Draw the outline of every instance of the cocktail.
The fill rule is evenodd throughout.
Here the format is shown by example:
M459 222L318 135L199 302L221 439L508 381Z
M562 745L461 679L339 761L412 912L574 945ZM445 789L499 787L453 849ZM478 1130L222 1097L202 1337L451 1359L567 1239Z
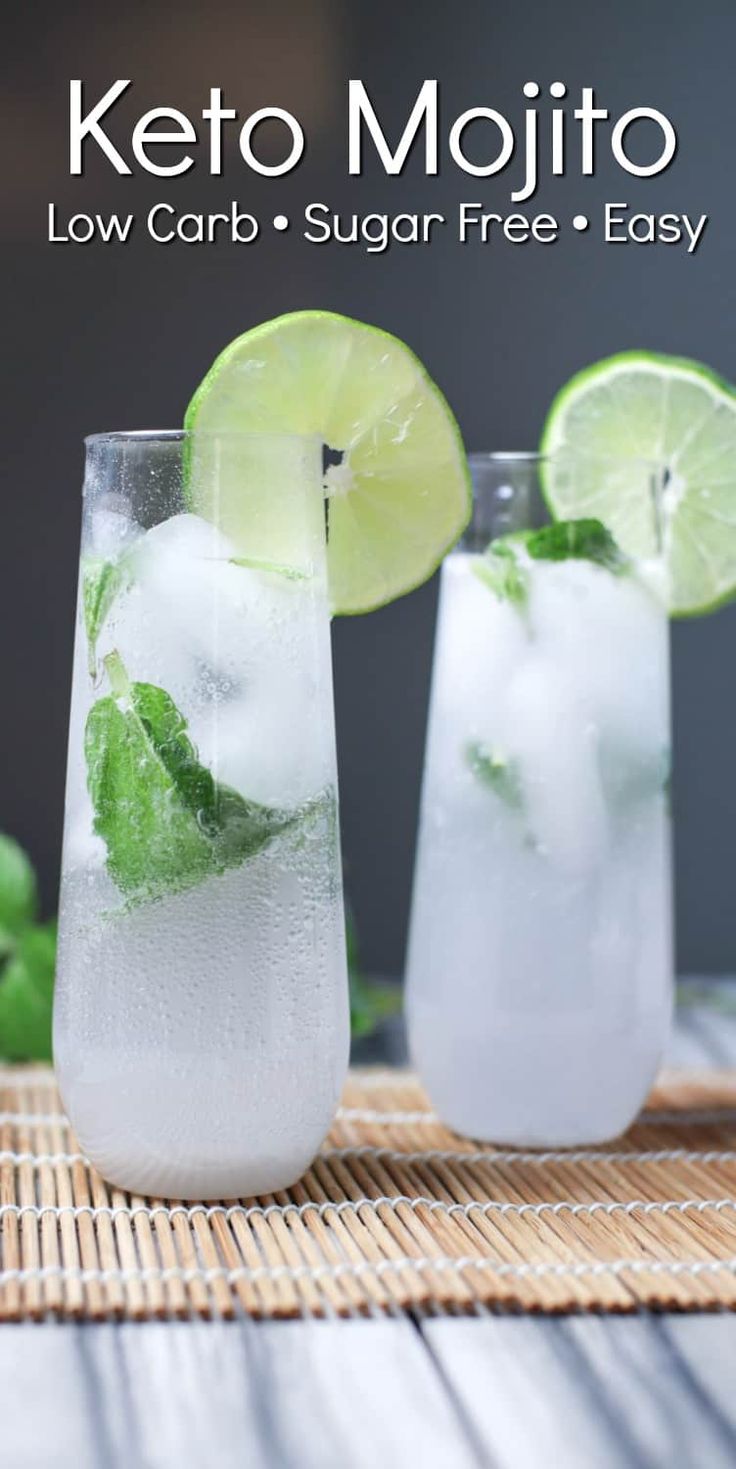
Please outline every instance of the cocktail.
M468 516L466 466L453 418L411 353L391 337L340 318L306 312L245 335L224 352L192 402L184 432L98 435L87 440L81 567L71 721L54 1035L55 1060L62 1096L82 1147L106 1178L132 1191L195 1198L260 1194L289 1186L306 1168L330 1125L344 1080L349 1038L329 627L330 612L362 610L397 595L428 575ZM404 515L403 534L385 524L387 504ZM323 446L334 450L325 484Z
M79 610L74 674L54 1052L60 1085L83 1146L105 1175L131 1188L204 1196L266 1191L303 1171L330 1123L346 1066L348 1037L324 525L321 501L321 446L316 440L172 435L102 435L88 440ZM213 495L229 475L238 474L244 523L253 525L248 553L190 505L198 498L192 470L200 460ZM261 464L271 457L288 473L289 564L276 564L261 520Z
M548 416L541 455L477 455L472 464L476 498L470 529L443 568L407 969L409 1034L413 1057L441 1117L460 1131L521 1146L563 1146L606 1139L626 1128L643 1102L666 1044L672 996L668 616L704 612L735 594L736 534L733 506L736 400L733 390L697 363L630 352L583 371L559 395Z
M661 1056L669 1022L672 986L669 780L668 614L656 595L599 522L582 520L529 530L541 511L535 456L487 456L470 459L477 494L473 525L443 568L408 966L408 1012L412 1052L441 1116L459 1131L531 1145L560 1145L612 1136L626 1125L646 1095Z

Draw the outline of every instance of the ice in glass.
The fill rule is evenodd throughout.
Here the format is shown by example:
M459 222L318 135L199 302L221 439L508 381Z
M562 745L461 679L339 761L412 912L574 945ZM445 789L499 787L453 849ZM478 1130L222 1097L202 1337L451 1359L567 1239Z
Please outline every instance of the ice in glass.
M250 1195L288 1186L305 1170L330 1124L344 1079L349 1041L320 441L297 437L173 434L101 435L87 441L82 553L70 734L54 1043L59 1088L82 1147L106 1178L133 1191L194 1198ZM240 524L237 544L218 527L218 505L236 484Z
M408 956L407 1003L411 1053L440 1116L460 1133L522 1145L562 1146L611 1138L627 1126L643 1102L661 1057L670 1018L672 977L669 775L670 747L667 614L643 568L622 559L604 528L583 520L565 545L562 525L532 540L512 535L544 521L535 456L478 456L472 460L476 508L469 532L443 565ZM652 515L656 515L656 476L652 476Z

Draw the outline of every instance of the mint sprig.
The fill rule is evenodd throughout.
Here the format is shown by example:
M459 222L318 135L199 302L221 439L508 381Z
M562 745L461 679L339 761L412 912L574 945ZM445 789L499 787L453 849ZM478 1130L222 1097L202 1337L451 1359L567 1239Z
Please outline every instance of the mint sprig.
M600 520L592 517L555 522L535 531L525 532L519 539L531 559L559 561L570 559L587 560L602 566L614 574L622 574L630 567L629 558L623 553L609 530Z
M118 595L130 585L132 578L132 571L129 558L124 554L115 558L86 558L82 564L82 606L88 650L88 666L90 674L94 679L97 669L97 643L104 624Z
M472 568L476 576L493 591L498 598L516 605L520 611L526 606L528 595L528 559L559 562L572 559L590 561L617 575L625 574L631 564L603 522L593 518L555 522L540 529L511 533L492 542L482 557L474 559Z
M51 1060L51 1032L56 951L56 926L54 920L46 924L29 926L18 937L0 972L0 1052L7 1060Z
M191 888L211 875L220 874L258 854L277 834L287 831L315 811L317 803L289 812L244 799L237 791L217 782L200 760L187 732L187 722L169 695L158 686L130 681L117 652L104 659L112 692L96 701L88 716L85 738L88 786L94 809L94 830L106 843L108 871L130 906Z
M373 1034L384 1020L397 1013L401 1007L401 990L397 985L367 977L362 971L356 926L349 906L346 910L346 946L347 954L351 1035L353 1040L359 1040Z
M25 928L35 921L38 905L38 897L35 873L32 864L19 844L7 835L0 834L0 958L12 948L16 936Z
M7 1060L45 1060L51 1058L51 1026L56 944L55 923L39 924L37 884L32 864L18 843L6 835L0 834L0 1054Z
M522 606L526 601L527 593L526 578L510 539L501 538L490 545L482 557L473 560L472 569L475 574L498 598Z

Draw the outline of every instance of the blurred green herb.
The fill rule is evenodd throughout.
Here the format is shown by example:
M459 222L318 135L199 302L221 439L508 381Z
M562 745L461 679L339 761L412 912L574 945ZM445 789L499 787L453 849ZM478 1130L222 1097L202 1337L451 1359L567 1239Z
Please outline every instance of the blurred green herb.
M624 574L631 564L606 527L598 519L584 518L575 520L559 521L536 530L513 532L492 542L482 556L474 558L472 568L475 574L498 598L516 605L519 611L525 608L529 593L527 569L523 562L524 555L533 560L560 561L574 559L591 561L616 574Z
M553 560L582 559L595 562L615 574L623 574L630 568L630 563L605 525L595 518L582 518L566 521L559 521L535 531L522 533L520 539L530 557L537 560Z
M40 923L36 876L30 860L16 841L0 832L0 1057L12 1061L51 1059L51 1029L56 950L56 919ZM352 916L348 912L346 924L351 1031L353 1038L365 1037L375 1031L383 1020L398 1012L402 1003L399 987L367 979L361 974L356 930Z
M508 601L521 607L525 604L527 596L527 587L523 569L517 561L514 547L510 540L502 539L491 543L482 557L475 558L472 563L472 569L477 577L501 600Z
M82 565L82 605L88 645L88 663L90 675L94 678L97 670L97 641L110 610L120 591L130 583L131 573L129 562L124 556L116 559L85 558Z
M468 745L465 752L467 762L474 775L489 789L493 791L506 805L514 809L521 810L523 801L520 773L517 764L503 755L490 749L486 746L476 742Z
M56 949L56 922L38 922L38 896L36 878L31 862L18 843L8 836L0 834L0 1055L9 1060L46 1060L51 1058L51 1022Z
M374 1032L383 1020L398 1012L401 1004L401 995L399 987L368 979L361 974L356 928L352 915L349 910L346 915L346 934L349 987L351 1034L353 1039L362 1038Z

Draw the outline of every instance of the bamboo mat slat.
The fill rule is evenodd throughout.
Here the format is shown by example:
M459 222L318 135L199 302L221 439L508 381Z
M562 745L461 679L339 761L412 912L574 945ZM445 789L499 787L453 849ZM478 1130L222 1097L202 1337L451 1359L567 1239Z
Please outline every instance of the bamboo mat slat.
M258 1199L195 1204L129 1195L106 1184L85 1160L63 1111L50 1069L0 1067L0 1320L65 1319L269 1318L410 1313L459 1314L501 1309L542 1312L736 1308L736 1072L665 1072L639 1119L626 1135L605 1146L543 1153L485 1146L451 1133L435 1116L415 1076L404 1071L352 1070L331 1132L308 1172L290 1190Z

